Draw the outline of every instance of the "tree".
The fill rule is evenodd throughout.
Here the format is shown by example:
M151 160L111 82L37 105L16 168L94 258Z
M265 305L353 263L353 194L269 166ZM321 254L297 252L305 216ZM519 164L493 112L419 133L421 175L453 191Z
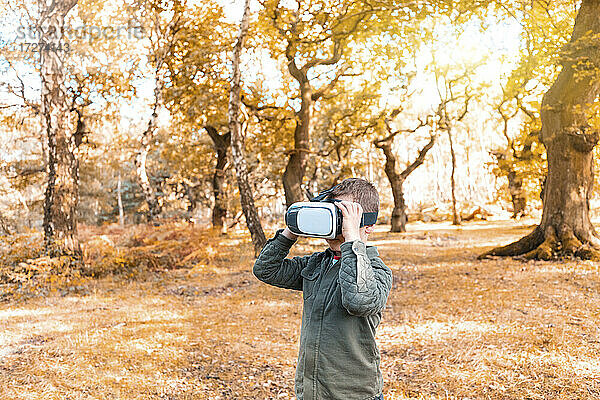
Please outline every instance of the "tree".
M77 236L76 210L79 196L78 191L78 162L74 152L78 146L76 126L82 119L77 119L71 97L66 93L64 59L66 16L77 4L76 0L49 3L39 0L38 4L40 12L39 26L40 36L40 72L42 84L41 100L42 129L46 134L48 142L47 185L45 195L43 225L46 249L52 254L66 253L81 256L81 251Z
M29 77L41 73L41 62L57 47L56 43L47 43L44 53L27 50L28 42L38 40L40 32L51 38L61 36L61 46L58 50L63 77L51 75L61 81L60 88L50 94L64 98L64 108L60 113L68 130L65 142L69 143L77 169L71 169L72 183L77 185L77 190L70 189L70 194L64 193L66 197L77 196L69 201L72 205L52 205L65 210L76 206L76 218L85 219L87 214L82 209L89 203L98 203L90 194L90 180L95 180L98 175L98 163L87 169L94 161L90 154L102 152L88 137L93 133L107 132L107 125L114 121L120 107L133 91L130 86L132 71L136 70L135 52L131 51L132 40L119 40L128 35L121 32L111 36L89 31L80 27L100 27L110 20L112 26L122 26L130 17L129 10L125 13L122 8L112 13L103 0L89 0L72 8L64 17L64 30L59 35L53 26L40 27L39 20L45 10L52 13L58 10L51 3L47 9L42 2L14 1L6 10L11 18L21 18L24 36L17 39L17 45L3 47L2 58L12 71L11 77L2 83L14 103L10 112L3 113L8 127L14 131L24 130L28 137L35 132L39 134L41 143L34 149L30 148L28 139L22 147L27 155L27 163L22 166L17 162L11 168L15 179L10 179L24 196L19 196L29 221L36 221L36 213L44 214L43 204L52 192L61 191L67 181L61 175L66 169L48 164L51 148L46 130L42 127L45 117L41 112L42 102L40 91ZM51 169L57 175L49 182ZM40 187L48 188L45 193L38 194ZM74 20L81 25L77 28L71 27ZM61 149L51 156L60 158ZM52 203L60 199L54 192ZM60 243L55 243L55 248L60 253ZM58 214L50 210L49 217ZM45 218L52 225L51 219Z
M471 88L469 84L464 84L463 93L457 93L457 86L461 85L466 80L467 82L472 71L468 69L461 75L449 78L446 71L440 71L436 69L435 74L436 86L440 99L440 103L437 110L437 125L439 130L446 132L449 142L449 148L451 156L451 187L452 209L452 221L453 225L460 225L461 218L457 210L456 187L456 181L455 177L456 167L456 156L453 138L454 129L456 124L464 119L468 112L469 104L472 97ZM462 102L462 109L454 111L450 108L456 102Z
M233 44L234 29L232 25L224 20L222 7L216 2L205 1L186 9L180 22L181 26L171 52L165 61L168 67L168 84L164 92L165 103L171 114L177 129L176 134L171 134L165 153L165 157L173 161L174 179L179 181L188 195L191 208L194 187L210 185L213 196L212 217L212 226L223 231L228 211L228 196L226 184L226 171L229 159L227 155L231 140L227 117L230 72L226 61L230 60L229 52ZM208 135L214 154L203 142L205 131ZM217 159L213 167L213 158Z
M384 170L391 185L394 202L394 206L391 218L391 232L406 232L406 226L407 220L406 207L403 189L403 184L413 171L423 164L427 154L434 145L436 138L436 134L431 134L429 140L425 146L421 148L416 159L408 165L402 172L398 173L396 166L397 161L392 149L394 138L400 133L413 133L420 129L428 125L429 117L424 120L420 120L418 126L413 129L393 131L390 125L390 120L386 119L385 124L388 135L384 138L373 140L375 146L383 151L386 160ZM392 120L401 110L396 110L389 116Z
M572 3L560 2L530 1L526 0L502 5L500 16L504 14L514 22L518 22L522 27L518 62L500 85L501 95L494 107L501 119L500 129L506 141L506 145L494 149L491 153L496 159L495 174L507 178L509 195L513 204L513 218L518 218L526 212L526 206L529 200L540 195L540 187L546 174L545 165L545 152L539 138L541 123L539 114L540 100L546 90L553 82L558 74L558 64L555 60L561 47L569 41L569 27L576 14Z
M504 97L496 109L502 120L502 133L507 142L506 147L490 151L496 160L496 174L507 177L509 194L513 205L513 213L512 218L519 218L525 215L528 199L525 179L535 179L537 163L541 161L541 156L537 150L539 130L531 130L536 125L538 119L532 111L526 109L517 93L513 98L507 98L507 91L503 89ZM520 128L517 135L509 133L509 123L517 117L524 108L527 114L528 121ZM510 106L513 99L516 103L511 111Z
M291 3L292 7L287 3L277 0L267 2L265 17L275 30L273 47L285 55L288 71L299 87L299 108L296 112L296 125L294 131L293 149L289 151L289 157L282 178L287 206L306 198L302 185L306 172L308 156L311 151L310 145L314 106L321 99L327 96L345 76L353 76L351 50L349 45L356 35L368 31L367 24L377 13L392 12L384 6L373 7L369 2L363 1L344 3L320 1L311 4L298 1ZM285 48L281 50L277 44L283 40Z
M600 0L583 0L576 18L571 39L564 52L561 71L554 83L543 97L541 109L541 140L547 150L548 172L543 193L543 210L541 222L530 234L511 244L491 250L480 257L523 255L527 258L549 259L557 255L573 255L586 259L600 259L600 241L591 222L589 214L589 204L593 183L593 150L599 139L598 131L591 126L589 113L600 92L600 50L597 43L600 32Z
M240 200L248 228L254 245L255 255L258 254L266 242L266 238L255 206L252 191L248 178L248 168L245 158L243 142L242 124L240 120L241 102L241 89L240 82L241 78L240 65L240 59L248 29L250 9L249 0L246 0L238 38L234 47L233 60L233 67L228 116L229 116L229 129L231 133L231 143L233 163L235 167L237 180L240 194Z
M171 10L165 10L161 1L143 2L145 15L152 27L150 38L150 61L154 68L154 84L152 112L146 127L141 136L140 147L135 157L136 170L140 185L144 194L148 208L147 217L148 222L153 221L160 213L162 207L156 192L148 175L146 161L154 140L155 132L157 128L158 112L161 104L165 80L165 62L171 52L179 30L183 5L178 1L174 2ZM166 25L163 20L164 14L168 15Z

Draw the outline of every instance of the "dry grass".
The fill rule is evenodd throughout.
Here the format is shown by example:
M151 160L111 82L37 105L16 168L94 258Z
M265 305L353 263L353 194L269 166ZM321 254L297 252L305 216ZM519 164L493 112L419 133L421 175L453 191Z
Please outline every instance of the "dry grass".
M78 294L62 292L19 302L4 302L0 309L0 394L7 399L291 399L301 311L301 294L265 286L251 277L252 249L246 236L237 233L225 239L178 225L157 229L141 227L124 230L115 227L83 230L91 265L105 265L105 277L86 281L86 290ZM475 261L476 255L494 245L519 237L528 229L506 221L495 225L474 223L457 230L446 224L411 225L411 231L405 235L377 232L372 239L394 272L395 283L378 335L386 384L386 399L600 399L600 276L598 263L567 261L560 263L501 260ZM144 273L120 273L117 258L125 258ZM303 241L294 252L303 253L322 247L319 241Z

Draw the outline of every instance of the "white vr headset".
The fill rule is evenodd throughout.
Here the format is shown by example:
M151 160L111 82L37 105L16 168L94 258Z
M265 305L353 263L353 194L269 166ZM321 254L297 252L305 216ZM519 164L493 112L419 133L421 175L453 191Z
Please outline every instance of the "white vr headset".
M287 226L291 232L298 236L322 238L327 239L333 239L342 233L342 226L343 216L341 211L334 203L341 200L329 199L329 195L335 187L322 192L308 202L301 202L293 203L288 209L285 215L285 221ZM360 227L376 224L378 212L363 213Z

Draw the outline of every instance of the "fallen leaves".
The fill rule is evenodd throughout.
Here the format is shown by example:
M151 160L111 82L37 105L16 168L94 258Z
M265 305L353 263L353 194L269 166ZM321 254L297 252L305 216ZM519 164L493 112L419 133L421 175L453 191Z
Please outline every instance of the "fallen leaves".
M164 227L136 227L125 233L114 227L86 228L84 243L98 242L89 248L89 262L113 262L116 269L102 278L88 279L87 291L75 296L68 293L27 300L1 311L0 393L10 399L116 398L125 399L294 399L293 386L301 316L301 293L266 286L252 277L252 247L246 235L223 237L184 226L171 225ZM520 236L523 230L497 224L493 229L481 223L459 231L441 224L415 226L407 235L378 232L373 237L384 259L394 272L394 286L377 335L382 357L386 399L488 399L521 398L540 399L596 399L600 397L600 333L596 322L600 320L599 269L595 263L520 262L512 260L476 261L475 256L497 236ZM20 261L40 275L55 261L33 256ZM292 254L301 254L323 248L320 241L302 239ZM141 269L134 279L119 271L128 269L127 262ZM146 264L141 255L151 255L158 265Z

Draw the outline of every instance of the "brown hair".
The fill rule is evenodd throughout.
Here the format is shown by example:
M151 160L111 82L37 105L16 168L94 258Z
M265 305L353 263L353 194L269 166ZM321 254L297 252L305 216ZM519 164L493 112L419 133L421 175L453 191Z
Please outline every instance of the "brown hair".
M364 212L379 212L379 197L378 192L374 185L366 180L359 178L349 178L344 180L336 186L333 189L327 198L336 198L343 195L351 195L354 202L358 202L362 207Z

